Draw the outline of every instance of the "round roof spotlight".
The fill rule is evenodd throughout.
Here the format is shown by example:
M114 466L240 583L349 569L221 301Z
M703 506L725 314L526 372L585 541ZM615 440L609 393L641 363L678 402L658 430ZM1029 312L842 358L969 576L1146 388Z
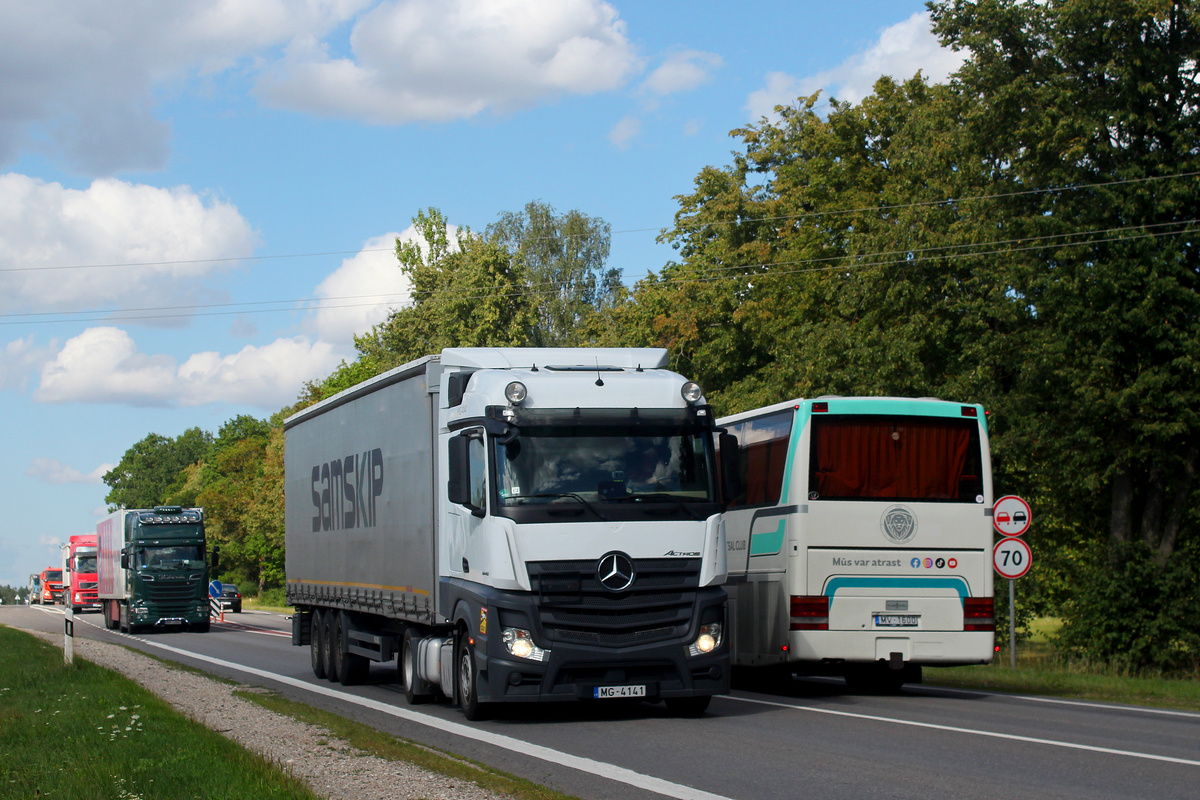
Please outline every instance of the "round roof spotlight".
M505 388L504 394L509 403L517 406L527 398L527 389L525 385L518 381L512 381Z
M681 395L686 402L690 404L694 404L700 400L703 394L702 390L699 384L693 381L688 381L681 386Z

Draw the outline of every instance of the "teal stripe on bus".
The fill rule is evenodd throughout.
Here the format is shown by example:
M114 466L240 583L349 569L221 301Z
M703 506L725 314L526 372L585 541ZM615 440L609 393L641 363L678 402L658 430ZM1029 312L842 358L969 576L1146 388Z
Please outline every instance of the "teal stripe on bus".
M959 594L961 600L971 596L968 584L965 579L958 577L936 577L840 576L831 579L826 585L824 593L832 599L839 589L847 588L952 588Z
M751 535L750 556L773 555L781 551L785 535L786 517L781 519L776 530Z

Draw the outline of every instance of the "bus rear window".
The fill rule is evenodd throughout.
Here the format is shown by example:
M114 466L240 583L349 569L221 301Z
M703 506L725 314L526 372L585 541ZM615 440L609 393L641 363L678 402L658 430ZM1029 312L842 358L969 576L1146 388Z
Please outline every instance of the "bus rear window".
M894 500L981 503L983 493L980 440L976 421L949 418L877 416L813 416L809 487L809 500Z

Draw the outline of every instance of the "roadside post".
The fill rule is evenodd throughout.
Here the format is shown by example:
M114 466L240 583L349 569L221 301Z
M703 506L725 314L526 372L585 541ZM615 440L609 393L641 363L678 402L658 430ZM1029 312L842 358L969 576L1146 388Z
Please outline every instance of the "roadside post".
M1015 580L1027 574L1032 562L1032 551L1027 542L1020 538L1031 527L1032 515L1029 504L1020 497L1008 495L995 502L993 509L993 523L995 530L1004 537L993 547L993 564L997 573L1009 580L1009 613L1010 665L1016 669L1016 619Z
M214 579L209 583L210 607L210 618L223 622L223 605L220 600L222 591L222 585L219 580Z
M66 602L65 609L64 646L63 651L65 664L69 665L73 665L73 627L74 617L73 608L70 602Z

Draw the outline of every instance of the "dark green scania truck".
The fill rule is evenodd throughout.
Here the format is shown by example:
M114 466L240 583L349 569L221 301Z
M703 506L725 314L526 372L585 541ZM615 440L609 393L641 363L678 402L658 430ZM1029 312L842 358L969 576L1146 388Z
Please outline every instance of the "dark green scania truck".
M152 509L122 509L111 514L97 524L99 598L102 605L106 627L134 633L143 628L181 626L206 632L210 625L205 535L202 509L173 506L158 506Z

